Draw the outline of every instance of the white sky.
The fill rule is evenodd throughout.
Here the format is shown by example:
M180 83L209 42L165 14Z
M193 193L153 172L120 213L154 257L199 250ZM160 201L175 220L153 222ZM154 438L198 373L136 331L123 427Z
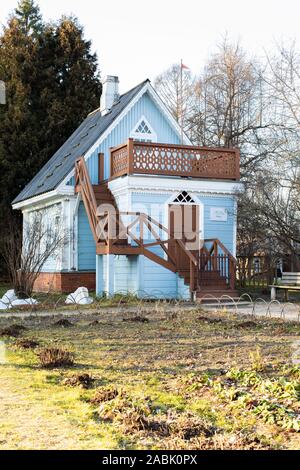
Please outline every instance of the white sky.
M45 19L57 19L63 14L73 13L78 17L80 22L85 28L85 36L92 40L93 50L97 51L102 75L110 74L119 76L121 92L125 91L146 78L152 79L159 73L182 58L184 63L190 67L193 73L198 73L206 58L226 32L233 39L240 39L244 47L252 54L262 55L264 48L271 50L275 41L287 41L295 38L300 40L300 0L141 0L37 0ZM0 23L5 23L10 11L15 8L18 0L1 0L0 11Z

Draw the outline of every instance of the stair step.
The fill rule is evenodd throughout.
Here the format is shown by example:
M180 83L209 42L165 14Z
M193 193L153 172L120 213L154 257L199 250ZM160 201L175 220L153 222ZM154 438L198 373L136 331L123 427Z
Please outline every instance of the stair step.
M102 196L100 197L96 197L97 204L98 203L99 203L103 202L111 204L113 206L114 206L114 202L113 201L110 197Z

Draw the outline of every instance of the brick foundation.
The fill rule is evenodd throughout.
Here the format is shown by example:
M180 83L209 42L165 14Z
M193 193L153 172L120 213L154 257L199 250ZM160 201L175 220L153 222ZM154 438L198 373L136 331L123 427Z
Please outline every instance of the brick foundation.
M96 285L96 272L63 272L61 273L40 273L34 285L34 291L39 292L57 292L70 293L75 291L79 287L85 287L91 291L95 291Z

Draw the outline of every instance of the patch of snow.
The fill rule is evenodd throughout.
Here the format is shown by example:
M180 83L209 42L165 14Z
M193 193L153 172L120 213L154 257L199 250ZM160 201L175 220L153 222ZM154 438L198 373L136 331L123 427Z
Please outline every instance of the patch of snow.
M10 304L3 303L1 299L0 302L0 310L6 310L12 307L11 306Z
M14 290L8 290L3 296L0 300L0 310L4 310L10 308L18 306L31 305L38 304L38 300L31 298L23 299L19 299L16 295Z
M7 305L10 305L13 301L17 300L17 297L14 290L9 290L3 295L2 299L0 299L1 302Z
M38 301L36 299L30 298L26 298L28 299L17 299L11 302L11 304L14 308L16 306L33 305L38 304Z
M84 287L80 287L73 293L69 294L65 302L66 304L70 304L87 305L92 304L94 300L89 295L88 289Z

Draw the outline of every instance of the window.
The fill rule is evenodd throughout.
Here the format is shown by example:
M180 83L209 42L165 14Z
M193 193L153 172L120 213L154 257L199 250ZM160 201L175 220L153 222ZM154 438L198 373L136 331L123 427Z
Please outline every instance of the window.
M191 196L185 191L182 191L174 200L173 202L175 203L190 204L195 204L195 202Z
M143 142L155 142L157 141L157 137L155 133L149 123L146 119L145 117L142 117L138 123L136 124L131 133L130 137L131 137L136 140Z

